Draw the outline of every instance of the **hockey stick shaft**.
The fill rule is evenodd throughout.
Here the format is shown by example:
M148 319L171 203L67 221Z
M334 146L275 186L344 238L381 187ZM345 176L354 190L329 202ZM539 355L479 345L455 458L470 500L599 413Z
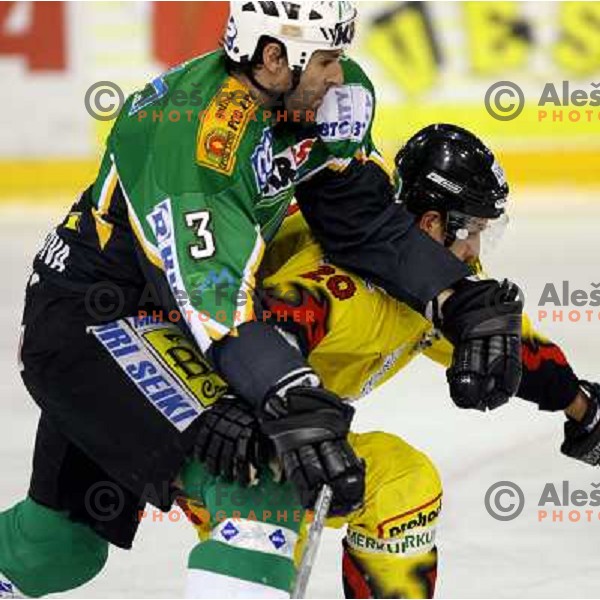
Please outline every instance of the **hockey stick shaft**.
M333 494L332 489L326 483L321 489L315 504L314 515L308 534L306 545L299 565L291 598L304 598L309 579L319 545L326 518L329 510Z

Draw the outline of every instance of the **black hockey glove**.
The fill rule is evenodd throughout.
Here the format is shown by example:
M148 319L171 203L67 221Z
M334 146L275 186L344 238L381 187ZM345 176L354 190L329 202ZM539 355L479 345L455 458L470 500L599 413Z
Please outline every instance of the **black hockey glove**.
M454 344L452 364L447 372L450 394L455 404L461 408L472 408L484 411L493 409L505 403L517 392L522 374L521 349L522 313L523 305L518 296L518 288L505 280L502 284L494 280L473 281L464 279L442 306L442 320L440 327L445 336Z
M251 407L247 403L233 395L227 394L201 413L198 418L201 422L194 449L194 456L205 465L212 475L221 476L227 481L235 481L244 486L250 484L259 464L267 464L267 440L263 438L258 422Z
M364 464L355 454L346 439L354 412L353 408L341 401L336 395L321 388L301 386L289 389L281 394L268 395L260 417L263 431L273 442L278 456L282 462L285 475L297 487L304 508L313 508L322 484L329 484L334 493L329 515L340 515L350 513L362 505L364 497Z
M580 385L588 397L588 406L582 421L578 422L569 417L564 427L565 439L561 446L561 452L570 457L594 466L600 466L600 384L585 381L580 381Z

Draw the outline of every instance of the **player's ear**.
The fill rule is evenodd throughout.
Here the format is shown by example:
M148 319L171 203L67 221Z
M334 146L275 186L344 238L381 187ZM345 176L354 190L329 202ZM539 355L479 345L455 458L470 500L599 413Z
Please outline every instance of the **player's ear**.
M420 216L419 223L419 228L437 241L443 241L444 225L441 214L436 211L427 211Z
M266 44L263 50L262 61L262 66L270 73L276 75L280 73L280 71L288 66L284 50L281 44L277 42L271 42Z

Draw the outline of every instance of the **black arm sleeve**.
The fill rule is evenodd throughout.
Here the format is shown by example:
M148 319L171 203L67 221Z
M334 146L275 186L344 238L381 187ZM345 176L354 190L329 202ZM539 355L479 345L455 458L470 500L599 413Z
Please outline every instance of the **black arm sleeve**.
M207 357L220 375L241 397L256 408L261 406L268 392L286 377L293 373L297 380L312 372L302 354L283 337L274 327L262 321L251 321L240 326L235 336L229 335L218 341L214 342L208 350Z
M444 247L433 240L417 227L412 216L404 207L393 200L393 188L386 173L374 162L359 163L355 160L343 173L337 174L326 169L296 188L296 197L303 214L315 237L328 257L337 265L350 270L380 286L392 296L406 303L423 314L428 303L441 292L469 274L468 268Z

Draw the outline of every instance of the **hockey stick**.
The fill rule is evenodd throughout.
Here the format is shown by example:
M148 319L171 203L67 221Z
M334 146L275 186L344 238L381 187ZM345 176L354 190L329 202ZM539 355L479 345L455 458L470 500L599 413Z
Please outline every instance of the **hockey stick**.
M332 489L326 483L321 489L315 504L314 515L308 534L308 537L301 560L299 565L291 598L304 598L306 590L316 554L319 546L322 532L330 506L333 494Z

